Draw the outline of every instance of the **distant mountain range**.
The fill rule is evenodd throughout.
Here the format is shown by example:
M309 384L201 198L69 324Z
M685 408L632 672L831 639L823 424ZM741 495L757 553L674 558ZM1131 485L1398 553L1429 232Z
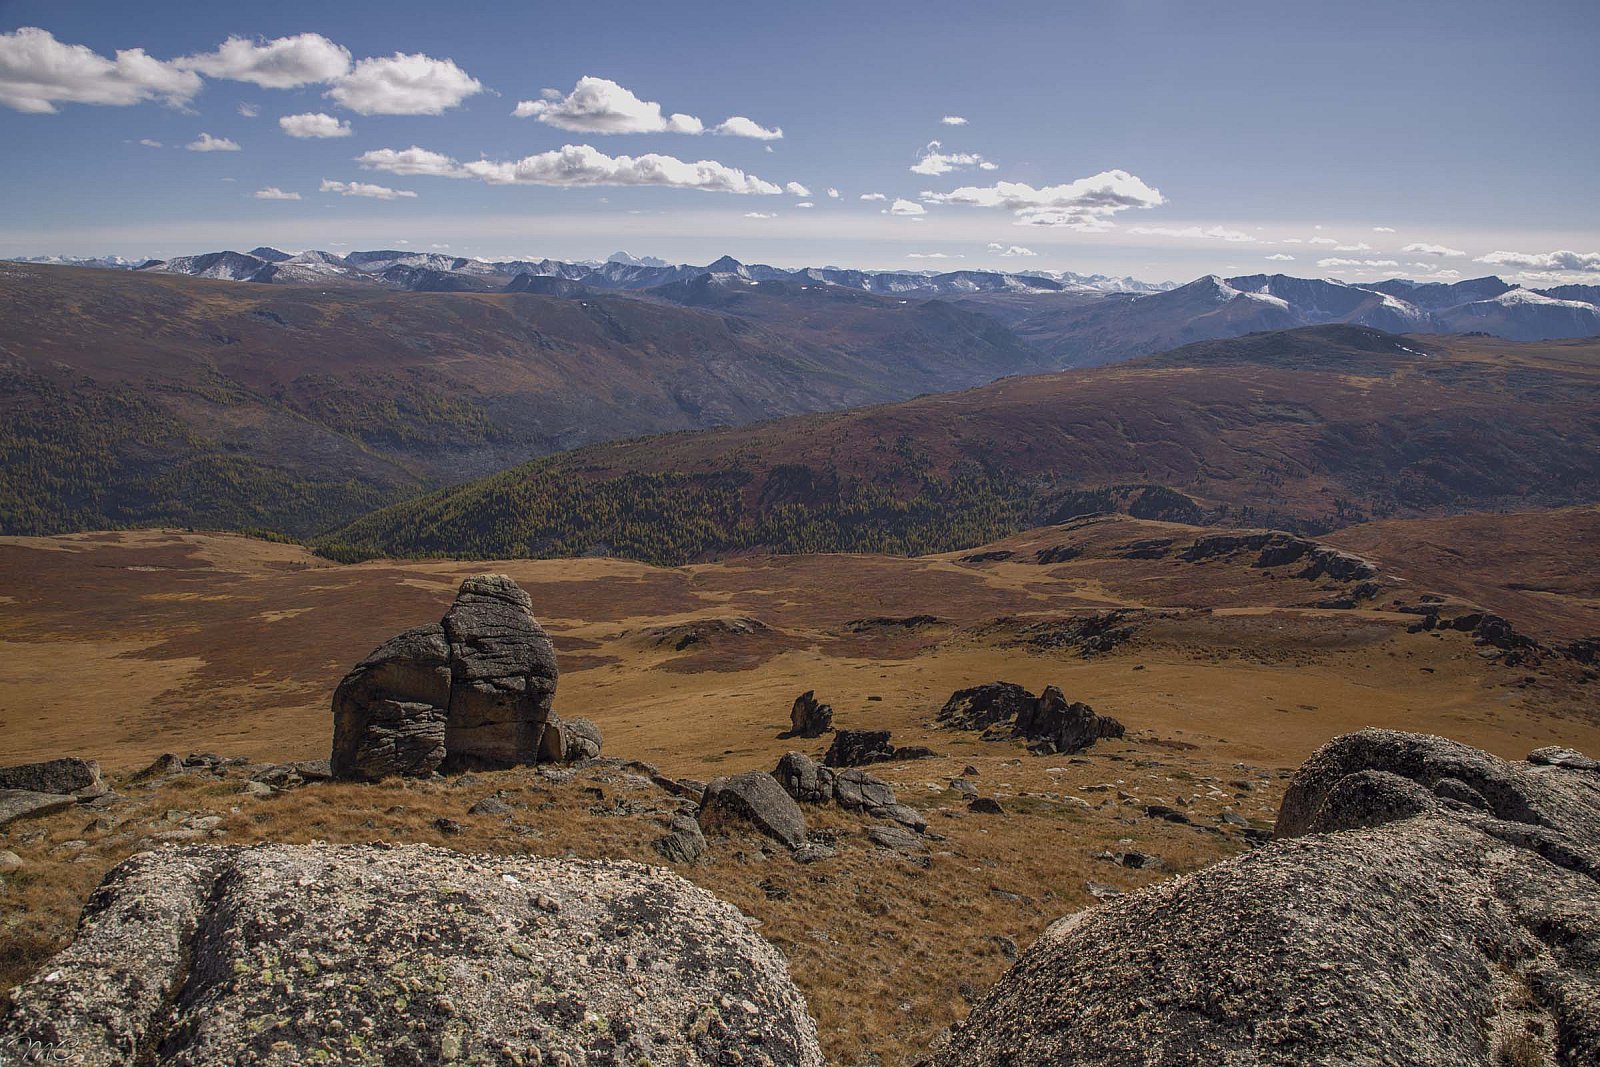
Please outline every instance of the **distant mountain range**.
M932 271L871 271L830 267L791 269L741 262L726 256L705 265L671 264L618 251L605 261L514 260L496 261L394 249L336 254L314 250L293 254L262 245L247 252L223 251L136 264L116 258L72 261L77 265L260 283L379 288L415 292L525 292L572 298L609 291L698 306L727 305L730 293L760 291L797 293L817 285L912 300L951 299L1000 322L1060 367L1104 364L1183 344L1259 331L1338 323L1370 326L1391 332L1486 333L1517 340L1563 339L1600 334L1600 286L1574 285L1534 290L1492 276L1445 284L1394 279L1363 284L1262 274L1227 278L1206 276L1182 286L1068 272Z

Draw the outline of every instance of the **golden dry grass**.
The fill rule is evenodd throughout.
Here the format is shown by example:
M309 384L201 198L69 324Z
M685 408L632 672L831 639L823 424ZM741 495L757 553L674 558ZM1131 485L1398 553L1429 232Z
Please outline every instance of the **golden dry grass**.
M869 845L864 820L835 810L809 812L813 828L840 834L838 856L808 867L745 838L715 841L709 860L682 872L749 912L786 955L820 1022L828 1054L839 1062L912 1058L1006 967L997 936L1025 945L1053 919L1094 903L1087 882L1130 888L1221 859L1246 843L1216 820L1225 806L1269 827L1287 772L1328 738L1369 724L1440 733L1512 758L1547 743L1600 751L1593 678L1566 660L1513 669L1485 658L1466 633L1408 634L1393 597L1420 595L1440 563L1412 566L1395 548L1439 543L1439 531L1386 523L1346 538L1397 578L1373 608L1351 611L1310 608L1326 590L1243 564L1124 559L1132 540L1198 535L1190 528L1111 517L1017 536L995 547L1013 557L983 562L836 555L745 559L669 570L604 559L483 563L389 561L338 568L294 548L226 536L150 531L0 541L0 732L8 762L81 754L128 773L163 751L210 751L274 762L327 755L330 691L350 665L397 630L439 618L464 575L501 569L523 584L556 642L563 668L556 709L601 724L608 754L649 761L673 776L701 778L771 766L793 742L780 739L794 695L809 688L835 706L837 726L892 729L895 743L929 745L942 758L878 768L948 841L931 841L927 869ZM0 891L0 985L17 980L68 938L81 903L110 866L142 845L165 810L218 813L224 842L420 840L463 849L661 860L650 847L671 797L627 779L554 785L532 770L486 774L471 788L426 782L320 785L261 800L238 795L239 781L183 778L154 790L130 784L105 829L84 809L13 824L0 837L26 864ZM952 690L996 679L1060 687L1128 724L1128 741L1098 744L1084 762L1043 757L931 725ZM1517 618L1531 578L1561 603L1564 632L1580 631L1596 612L1589 586L1549 582L1558 565L1525 550L1546 521L1588 529L1589 518L1558 513L1475 523L1472 570L1447 591ZM1113 607L1160 609L1128 643L1096 657L1028 644L1029 626ZM1002 817L969 816L948 785L970 763L981 788L1008 808ZM1094 857L1129 847L1164 857L1162 871L1134 871ZM1204 829L1144 817L1141 805L1183 801ZM509 818L466 816L475 799L502 788L517 811ZM1083 553L1067 564L1038 566L1033 554L1066 543ZM616 816L596 812L618 795L659 812ZM464 833L445 836L432 825L441 816L462 822ZM932 614L930 625L863 621ZM750 634L717 620L756 620ZM1483 543L1502 529L1506 550Z

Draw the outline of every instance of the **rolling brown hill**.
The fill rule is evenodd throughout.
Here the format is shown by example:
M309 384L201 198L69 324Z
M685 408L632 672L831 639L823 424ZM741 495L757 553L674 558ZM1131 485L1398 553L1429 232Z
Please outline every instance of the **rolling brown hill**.
M650 299L584 292L570 298L529 293L421 293L306 285L260 286L166 274L105 271L0 263L0 532L36 532L166 523L312 534L401 495L484 474L550 451L628 436L724 425L883 401L980 383L1039 365L1031 351L980 314L860 294L847 315L773 314L773 323Z
M1203 343L1114 367L1008 379L974 390L850 412L792 418L741 428L628 441L564 453L373 513L326 539L326 549L347 558L375 554L501 557L612 554L669 563L755 550L934 552L981 544L1015 531L1092 511L1125 510L1137 516L1322 531L1370 519L1560 506L1600 501L1600 341L1515 343L1480 337L1400 337L1361 327L1331 325Z

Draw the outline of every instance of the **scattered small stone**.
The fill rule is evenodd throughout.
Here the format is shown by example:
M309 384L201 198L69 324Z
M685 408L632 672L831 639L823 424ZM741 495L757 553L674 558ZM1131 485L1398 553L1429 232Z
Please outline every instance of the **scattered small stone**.
M468 809L468 815L509 815L513 809L505 801L494 795L490 795L479 800Z

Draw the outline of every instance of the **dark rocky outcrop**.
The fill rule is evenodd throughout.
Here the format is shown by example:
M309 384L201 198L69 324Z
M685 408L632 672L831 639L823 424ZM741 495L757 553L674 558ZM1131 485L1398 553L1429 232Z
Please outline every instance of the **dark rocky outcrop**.
M65 1062L94 1064L259 1065L379 1063L420 1067L449 1063L637 1064L760 1063L823 1067L815 1026L776 949L753 933L741 912L664 869L629 863L465 855L426 846L267 846L255 848L185 846L140 854L112 871L90 900L75 941L17 990L0 1028L0 1048L37 1043Z
M1402 1064L1435 1067L1600 1063L1600 777L1578 753L1515 763L1436 737L1368 729L1327 743L1293 778L1279 814L1278 841L1247 855L1067 917L1048 929L931 1059L937 1067L1131 1062L1160 1067L1207 1064Z
M818 701L813 690L808 690L795 699L791 711L791 729L785 737L817 738L832 729L834 712L832 706Z
M1097 714L1091 706L1081 702L1068 702L1059 688L1049 685L1038 698L1016 683L994 682L958 691L952 695L937 715L940 724L953 728L982 731L986 740L1024 739L1030 742L1030 750L1038 754L1063 754L1081 751L1102 738L1124 737L1125 727L1117 719Z
M781 757L772 774L786 792L801 803L826 803L833 800L835 772L831 768L819 765L807 755L792 750Z
M531 599L505 575L480 575L464 580L449 612L440 623L414 628L387 641L353 669L339 684L333 699L334 737L331 764L336 777L373 780L392 775L422 776L445 767L501 767L538 761L556 687L557 669L553 644L531 612Z
M1015 728L1017 735L1032 741L1030 749L1040 754L1067 754L1082 751L1101 738L1122 738L1126 732L1123 724L1111 717L1098 715L1088 703L1068 702L1060 689L1049 685L1031 708L1026 708L1017 718Z
M1307 580L1331 579L1340 582L1364 582L1378 577L1378 570L1370 561L1309 539L1279 531L1263 530L1201 536L1180 554L1179 558L1193 563L1216 558L1229 558L1246 553L1257 553L1253 566L1260 568L1299 566L1295 576Z
M103 779L97 762L74 757L65 757L42 762L17 765L0 768L0 790L20 790L51 794L70 794L84 800L92 799L109 791Z
M895 749L890 743L890 730L838 730L823 760L823 764L828 767L837 768L861 766L879 762L887 762L895 759Z
M806 835L805 819L797 803L769 773L751 771L743 774L713 779L706 787L698 816L702 831L720 828L749 826L793 849L804 843Z
M1000 723L1014 721L1037 703L1037 698L1020 684L1001 681L984 684L955 692L938 713L937 720L941 725L964 730L981 730Z

